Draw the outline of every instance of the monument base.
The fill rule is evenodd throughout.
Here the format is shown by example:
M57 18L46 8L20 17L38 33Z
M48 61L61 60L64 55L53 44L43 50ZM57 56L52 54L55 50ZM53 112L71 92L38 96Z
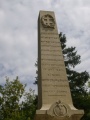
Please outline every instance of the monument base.
M67 116L63 117L59 117L51 116L46 114L42 115L44 114L39 114L37 115L36 113L35 118L34 120L80 120L82 116L83 115L73 115L69 117Z
M35 120L80 120L84 113L84 111L82 110L78 110L72 105L68 105L64 103L63 103L60 101L56 102L55 103L51 105L51 107L48 106L50 105L45 105L45 108L44 106L39 110L36 111Z

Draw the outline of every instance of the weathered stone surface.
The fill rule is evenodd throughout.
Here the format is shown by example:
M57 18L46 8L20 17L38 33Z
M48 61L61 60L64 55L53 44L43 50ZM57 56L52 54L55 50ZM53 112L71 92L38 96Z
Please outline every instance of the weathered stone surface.
M38 107L39 110L37 110L35 119L44 119L67 120L71 120L75 118L77 118L74 120L79 120L83 114L84 113L83 110L77 110L73 105L70 91L69 84L67 78L65 66L60 43L59 38L56 22L54 14L54 12L46 11L40 11L39 17L38 20L38 104L39 102Z

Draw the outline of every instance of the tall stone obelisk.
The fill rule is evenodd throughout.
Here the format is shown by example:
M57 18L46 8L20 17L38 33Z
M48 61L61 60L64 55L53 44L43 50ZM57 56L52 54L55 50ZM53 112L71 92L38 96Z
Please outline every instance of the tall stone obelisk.
M65 68L64 61L62 53L61 45L60 44L58 32L55 17L54 12L46 11L40 11L38 21L38 109L40 110L37 110L35 119L41 120L44 119L51 119L68 120L80 120L80 119L84 113L83 110L77 110L73 105L70 90Z

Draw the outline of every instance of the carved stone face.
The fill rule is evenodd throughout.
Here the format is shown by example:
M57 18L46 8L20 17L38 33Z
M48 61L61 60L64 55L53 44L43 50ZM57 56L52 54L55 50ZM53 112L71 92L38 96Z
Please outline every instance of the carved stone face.
M54 19L51 15L47 14L43 16L42 15L41 22L43 26L43 27L48 28L54 28L55 24L55 23Z

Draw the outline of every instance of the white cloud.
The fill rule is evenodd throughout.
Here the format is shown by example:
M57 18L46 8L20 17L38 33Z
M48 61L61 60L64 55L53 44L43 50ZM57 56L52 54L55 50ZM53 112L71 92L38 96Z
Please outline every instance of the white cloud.
M37 23L38 15L40 10L50 10L55 12L55 14L59 31L60 31L66 34L67 40L68 41L67 45L70 46L76 46L76 48L78 52L81 56L82 63L78 67L77 65L77 70L81 71L82 70L88 70L90 74L89 62L90 60L89 54L90 42L90 14L90 0L62 0L32 0L34 1L26 0L14 0L16 1L8 0L4 0L0 1L0 72L1 79L0 83L3 83L2 79L3 80L5 76L10 76L8 77L14 78L18 75L23 83L28 83L28 88L29 86L34 88L33 81L34 83L35 77L36 69L34 65L37 59Z

